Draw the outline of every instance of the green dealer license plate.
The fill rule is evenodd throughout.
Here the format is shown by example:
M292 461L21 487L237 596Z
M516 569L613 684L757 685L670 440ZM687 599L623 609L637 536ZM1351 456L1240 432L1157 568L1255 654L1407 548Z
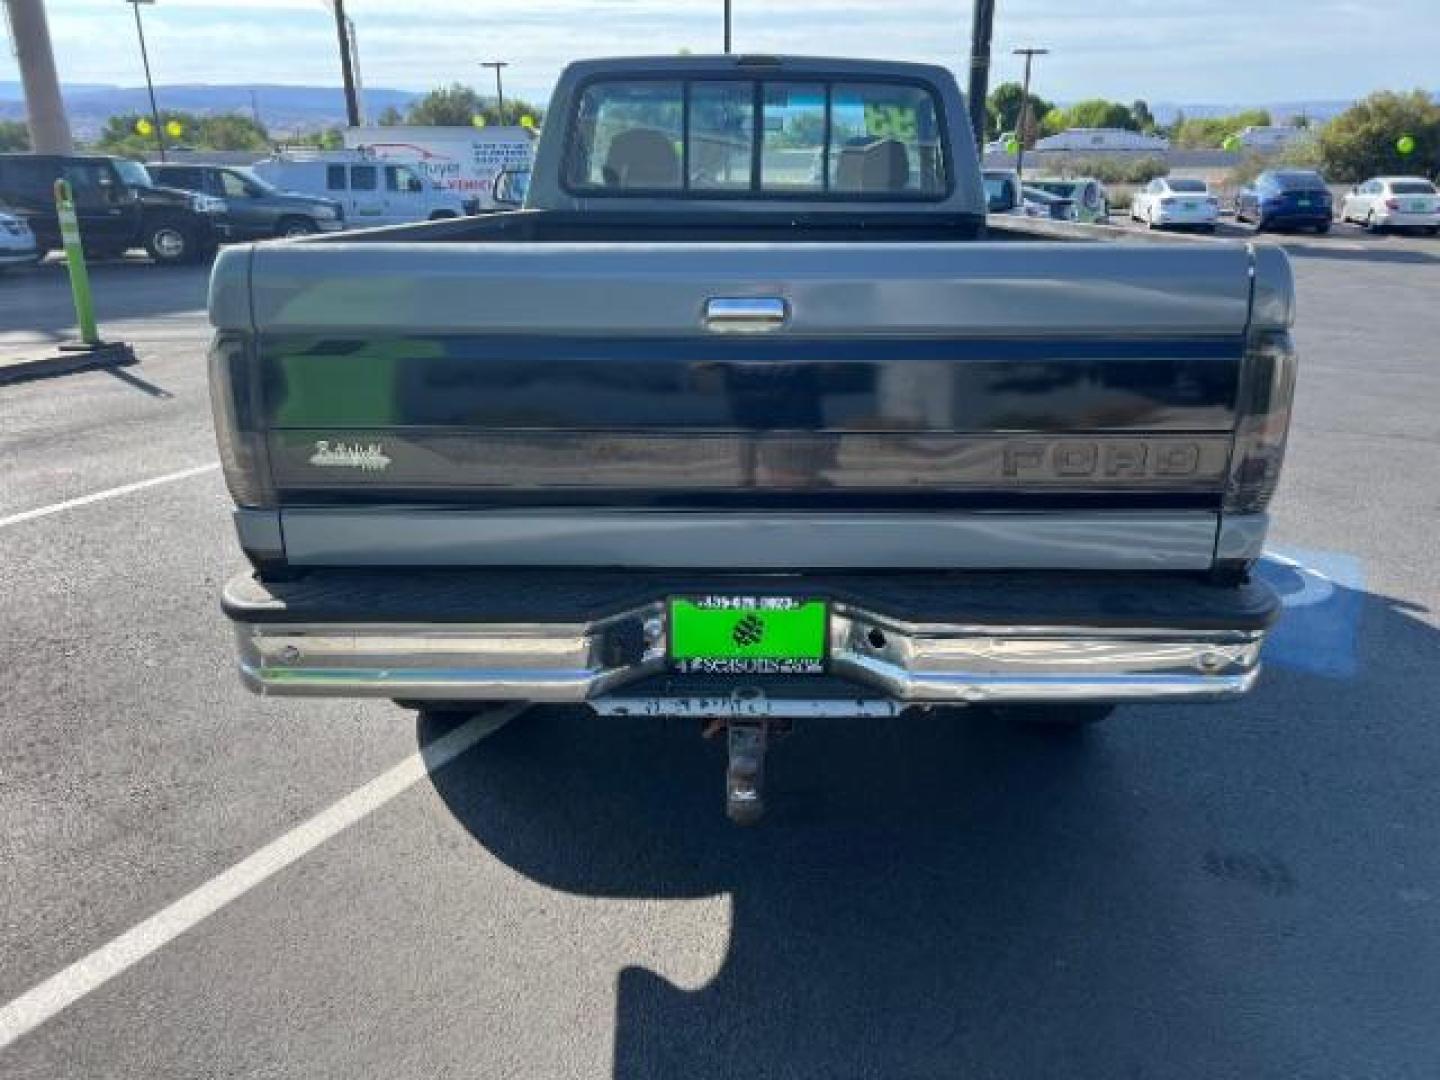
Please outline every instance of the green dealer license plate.
M824 673L827 648L828 618L826 602L785 597L725 596L674 598L669 603L669 654L672 668L683 673L730 675L811 675Z

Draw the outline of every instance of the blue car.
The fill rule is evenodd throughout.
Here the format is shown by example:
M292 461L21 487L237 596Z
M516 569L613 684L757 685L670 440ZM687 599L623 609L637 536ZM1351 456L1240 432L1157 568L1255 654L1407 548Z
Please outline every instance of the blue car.
M1332 221L1332 197L1322 178L1317 172L1306 170L1267 170L1259 175L1253 184L1240 190L1235 199L1235 217L1238 222L1252 222L1257 230L1307 228L1312 227L1322 234L1329 231Z

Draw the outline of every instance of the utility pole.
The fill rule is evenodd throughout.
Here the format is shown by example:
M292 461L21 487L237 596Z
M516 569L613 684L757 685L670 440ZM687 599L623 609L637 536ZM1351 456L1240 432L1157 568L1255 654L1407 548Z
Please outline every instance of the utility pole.
M368 124L369 120L365 107L363 75L361 69L358 37L353 20L346 16L346 22L350 47L357 106L357 113L360 124Z
M352 65L352 57L347 26L347 20L344 10L344 0L332 0L339 46L343 82L346 101L347 122L350 127L360 126L359 108Z
M480 66L484 68L493 68L495 73L497 102L497 113L499 126L505 126L503 90L502 83L502 69L507 66L509 62L497 61L481 62Z
M732 7L731 0L724 0L724 22L723 49L724 53L728 55L732 52Z
M31 149L37 153L68 154L73 151L73 142L60 90L43 0L6 0L12 40L23 84Z
M983 155L988 126L987 98L994 11L994 0L974 0L969 86L968 91L971 122L978 151Z
M1048 55L1049 49L1033 48L1022 48L1013 50L1014 55L1024 55L1025 61L1021 104L1018 118L1016 135L1018 147L1017 152L1016 171L1017 179L1023 183L1023 168L1026 130L1030 105L1030 87L1032 58L1038 55Z
M166 149L163 129L155 95L139 6L143 3L153 4L156 0L127 0L133 8L144 69L154 131L161 162L166 161Z

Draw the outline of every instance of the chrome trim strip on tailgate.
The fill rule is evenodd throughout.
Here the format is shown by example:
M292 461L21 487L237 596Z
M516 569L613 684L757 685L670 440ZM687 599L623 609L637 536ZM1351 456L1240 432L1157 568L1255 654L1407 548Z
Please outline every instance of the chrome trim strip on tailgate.
M893 513L834 512L537 510L379 509L299 508L281 511L287 561L294 566L447 566L695 568L726 567L729 571L860 568L935 569L1203 570L1211 567L1219 516L1210 511Z

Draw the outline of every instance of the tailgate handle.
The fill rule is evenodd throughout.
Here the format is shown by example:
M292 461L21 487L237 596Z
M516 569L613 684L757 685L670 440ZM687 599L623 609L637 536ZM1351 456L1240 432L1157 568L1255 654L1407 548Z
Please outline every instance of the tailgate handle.
M784 299L772 297L757 297L723 298L716 297L708 300L705 305L704 324L710 331L739 333L771 331L780 328L788 319L788 307Z

